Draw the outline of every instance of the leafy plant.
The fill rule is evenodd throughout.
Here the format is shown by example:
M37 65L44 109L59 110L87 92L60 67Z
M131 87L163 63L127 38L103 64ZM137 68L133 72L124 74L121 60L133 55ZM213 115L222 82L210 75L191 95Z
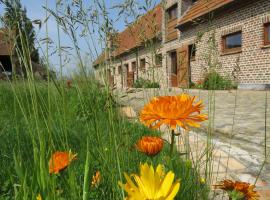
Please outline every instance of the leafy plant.
M214 70L213 70L206 74L204 81L202 85L203 89L210 90L224 90L233 89L237 88L237 85L228 77L224 77L219 74L219 73Z
M138 88L160 88L160 86L158 82L153 82L149 80L141 78L139 78L134 82L133 87Z

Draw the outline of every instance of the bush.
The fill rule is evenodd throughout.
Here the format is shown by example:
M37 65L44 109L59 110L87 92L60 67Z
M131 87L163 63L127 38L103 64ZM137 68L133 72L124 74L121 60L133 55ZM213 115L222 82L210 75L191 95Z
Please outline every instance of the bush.
M160 86L158 82L153 82L149 80L141 78L139 78L134 82L133 87L136 88L160 88Z
M210 90L221 90L236 89L237 87L237 85L228 77L223 77L218 73L215 71L211 71L206 75L202 86L203 86L203 89Z

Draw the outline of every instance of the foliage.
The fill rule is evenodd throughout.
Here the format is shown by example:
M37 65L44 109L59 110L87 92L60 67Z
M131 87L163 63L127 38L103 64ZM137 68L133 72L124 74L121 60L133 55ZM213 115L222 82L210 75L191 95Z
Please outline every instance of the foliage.
M150 80L145 79L141 78L139 78L134 82L133 87L138 88L160 88L160 86L158 82L153 82Z
M16 54L18 59L22 53L23 55L24 48L28 48L30 52L31 60L34 62L39 63L39 55L38 51L35 47L35 43L36 37L33 25L31 21L27 16L27 12L26 8L22 8L22 6L20 0L0 0L0 3L4 5L5 7L5 12L3 17L2 18L3 23L6 29L10 31L10 33L15 40L14 42L15 44L15 56ZM23 47L25 40L27 44L27 47Z
M218 73L215 71L213 70L206 74L206 75L202 85L203 89L210 90L224 90L233 89L237 88L236 84L228 77L223 77Z
M163 164L168 171L172 170L177 178L181 183L181 188L176 199L192 200L207 199L208 187L200 183L198 171L191 166L189 161L183 161L175 150L173 158L168 157L169 145L165 143L162 151L154 157L150 158L134 148L134 144L143 136L147 135L160 136L160 132L153 131L137 123L132 123L122 118L114 104L113 96L106 88L100 89L100 85L92 81L83 82L79 79L73 80L72 87L68 87L64 81L46 85L35 82L4 83L0 85L0 104L2 108L0 115L1 125L0 123L1 137L0 143L1 149L1 163L0 174L0 199L35 199L39 193L43 199L82 199L84 193L90 199L122 199L122 191L118 185L118 181L124 182L123 173L125 172L129 174L138 172L139 164L147 162L154 165ZM72 162L68 168L56 175L50 175L48 163L53 152L70 150L77 154L77 159ZM91 187L91 177L100 170L101 180L97 187ZM89 192L85 193L88 187Z

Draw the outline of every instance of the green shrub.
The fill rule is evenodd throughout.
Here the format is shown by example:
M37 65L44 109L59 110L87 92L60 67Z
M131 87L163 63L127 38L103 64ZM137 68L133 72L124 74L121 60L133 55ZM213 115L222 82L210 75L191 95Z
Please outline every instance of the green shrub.
M133 87L136 88L160 88L160 86L158 82L153 82L149 80L141 78L139 78L134 82Z
M206 75L203 84L202 83L203 89L210 90L221 90L236 89L237 87L237 85L228 77L223 77L218 73L216 71L212 71L207 74Z

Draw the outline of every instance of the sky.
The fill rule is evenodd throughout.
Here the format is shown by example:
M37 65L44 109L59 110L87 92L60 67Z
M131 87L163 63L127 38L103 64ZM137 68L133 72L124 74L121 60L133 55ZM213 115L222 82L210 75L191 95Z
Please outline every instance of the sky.
M119 10L113 9L113 7L122 3L125 1L135 1L139 5L145 5L148 0L97 0L100 2L104 1L105 5L106 5L109 18L113 20L113 24L114 28L118 31L123 31L126 26L125 20L123 16L119 16ZM32 21L38 19L43 22L46 18L46 9L42 8L46 6L46 0L21 0L22 5L27 9L27 15ZM48 25L48 34L50 39L55 42L54 47L50 47L50 53L53 53L56 49L56 45L58 41L58 33L57 24L53 16L50 16L47 21ZM77 67L78 60L76 56L74 56L74 51L68 57L68 62L63 61L63 74L68 76L68 75L72 74ZM40 43L35 46L40 47L39 51L40 55L44 55L46 48L45 44L42 44L41 40L46 38L46 27L44 23L40 30L37 24L35 27L37 39ZM85 40L79 37L78 42L78 46L80 47L83 59L87 63L91 63L91 62L86 55L89 50ZM55 70L59 74L60 69L59 64L59 58L58 54L54 53L49 58L51 68ZM60 29L60 36L61 46L73 46L68 36ZM47 0L48 8L55 10L56 4L56 0ZM99 38L95 37L93 40L97 47L98 54L102 51ZM93 0L83 0L85 5L93 4ZM0 10L1 16L4 12L4 6L0 3ZM149 0L152 1L151 5L154 6L159 0ZM63 3L72 2L72 0L62 0ZM65 55L61 59L65 60Z

